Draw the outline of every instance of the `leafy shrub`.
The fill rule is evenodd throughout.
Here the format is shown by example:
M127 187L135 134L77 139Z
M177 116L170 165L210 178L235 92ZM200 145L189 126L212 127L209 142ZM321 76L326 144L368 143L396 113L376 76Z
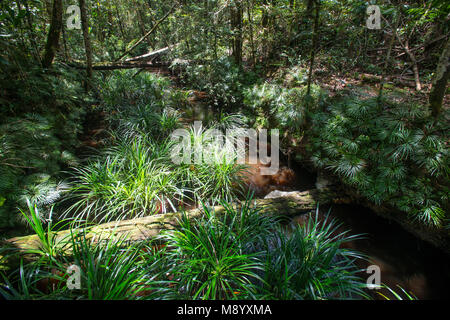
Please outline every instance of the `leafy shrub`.
M138 105L146 105L159 102L163 100L165 90L168 90L170 82L167 78L161 77L148 72L142 72L135 76L133 70L117 70L100 83L101 91L101 98L103 107L107 110L114 111L131 108Z
M3 202L0 208L0 226L11 226L20 221L17 207L25 208L25 197L35 200L43 213L57 200L61 197L62 193L67 189L65 184L58 181L61 176L60 169L76 164L77 160L73 153L77 130L64 138L60 138L56 122L61 121L59 115L47 115L27 114L22 117L8 118L8 123L0 126L0 196ZM77 127L75 118L72 123Z
M245 246L244 233L251 226L243 224L247 215L252 215L256 213L246 205L240 212L228 206L224 215L218 216L210 208L204 207L205 217L193 221L184 216L180 222L180 227L177 231L162 236L168 247L167 255L174 266L168 271L176 280L176 291L180 293L181 297L192 299L236 299L242 295L255 293L254 280L258 278L256 271L262 268L262 264L257 260L255 254L244 253Z
M80 75L77 71L55 64L50 72L38 67L29 55L18 47L1 39L0 48L9 54L0 57L0 102L3 106L0 111L0 228L10 228L21 224L21 216L18 208L22 209L26 208L26 197L36 200L42 216L48 215L50 205L60 198L65 189L65 184L60 182L64 175L60 171L78 162L73 153L79 142L78 135L82 130L82 123L85 112L84 105L90 102L90 97L85 94L81 85Z
M67 210L66 215L75 215L80 219L87 219L99 222L121 219L138 217L154 213L159 211L166 212L168 205L170 209L175 210L175 204L177 200L181 200L183 193L178 173L170 159L170 142L155 142L148 135L122 139L118 144L105 150L105 156L91 162L83 168L75 168L75 178L71 195L77 201Z
M205 199L213 204L223 199L231 201L242 195L244 184L245 165L235 163L236 157L229 149L223 148L207 154L201 163L190 163L175 164L172 160L172 152L174 143L168 136L168 128L172 128L172 120L165 122L169 115L162 114L157 116L153 113L151 120L154 124L147 127L151 133L139 133L116 138L116 145L105 149L100 156L90 162L84 167L74 169L74 180L72 184L70 199L74 202L65 213L64 217L75 216L79 219L86 219L99 222L143 216L160 212L176 211L179 206L183 204L195 203L200 199ZM196 143L208 143L202 137L204 130L198 132L192 127L190 131L193 146ZM124 126L131 127L128 121Z
M315 217L310 217L306 225L291 229L289 234L280 229L264 240L263 261L265 261L264 269L263 284L259 292L267 299L347 299L365 295L363 289L365 285L362 280L357 276L358 270L354 263L358 259L363 259L361 255L356 252L341 247L342 243L355 240L357 236L349 236L344 232L337 232L338 225L335 220L328 221L328 217L323 221L318 220L318 210Z
M293 133L302 131L309 113L312 113L322 101L324 97L324 93L319 86L312 85L310 95L307 95L306 87L295 87L288 89L276 84L271 84L267 82L261 85L256 85L247 89L244 93L244 102L246 106L253 110L256 116L255 126L260 127L265 127L276 128Z

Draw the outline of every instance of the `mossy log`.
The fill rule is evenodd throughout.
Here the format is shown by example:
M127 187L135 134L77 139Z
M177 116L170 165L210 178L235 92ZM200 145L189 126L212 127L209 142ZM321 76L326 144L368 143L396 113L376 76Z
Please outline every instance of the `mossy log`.
M124 69L145 68L164 67L168 67L171 63L157 62L141 62L143 63L135 62L114 63L108 62L98 62L93 64L92 69L95 70L109 70ZM78 69L86 69L86 65L77 60L73 60L66 65Z
M94 243L111 239L122 237L131 242L147 240L154 238L163 230L169 230L174 228L182 214L180 211L175 213L160 214L139 218L107 223L76 230L77 231L85 231L86 238L91 240ZM276 194L274 198L258 199L253 200L255 206L259 209L260 214L272 214L282 216L290 217L314 210L319 202L321 204L329 202L336 198L336 194L329 190L317 190L313 190L298 192L299 191ZM2 246L6 246L13 247L23 252L39 248L41 243L37 235L29 235L5 240ZM70 230L55 232L55 241L62 243L62 240L70 236ZM188 218L195 218L202 215L203 209L198 208L184 212ZM214 209L217 214L224 212L224 206L215 206ZM241 203L236 203L232 206L239 207ZM70 251L70 245L64 248Z

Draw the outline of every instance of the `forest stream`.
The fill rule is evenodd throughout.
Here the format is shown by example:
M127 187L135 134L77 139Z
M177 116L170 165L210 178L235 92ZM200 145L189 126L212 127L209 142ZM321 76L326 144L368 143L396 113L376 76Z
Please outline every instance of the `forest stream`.
M364 278L370 277L369 273L364 272L370 264L379 266L381 273L381 282L402 296L399 286L419 299L446 299L450 298L447 287L450 283L450 256L428 243L418 238L406 231L399 225L376 215L371 209L355 204L335 204L320 209L321 219L329 212L332 217L342 224L341 230L349 230L351 235L363 235L363 237L347 244L349 248L356 250L368 256L370 261L359 261L358 266L363 270L359 275ZM260 164L248 164L250 173L247 183L257 198L263 198L272 191L276 190L287 191L303 191L316 188L317 175L311 172L295 161L291 161L290 167L281 154L279 171L274 176L260 175ZM214 116L214 111L200 101L196 101L187 113L189 122L197 121L206 121ZM305 223L305 214L292 218L292 223ZM377 291L393 299L392 293L385 289ZM382 298L372 290L367 291L375 300Z
M280 319L279 311L299 311L305 304L278 304L273 301L338 300L450 300L450 116L450 6L448 0L416 1L307 0L303 1L85 1L6 1L0 2L0 300L101 300L181 300L185 307L161 308L166 316L218 316L269 315ZM220 301L221 308L197 305L197 301Z

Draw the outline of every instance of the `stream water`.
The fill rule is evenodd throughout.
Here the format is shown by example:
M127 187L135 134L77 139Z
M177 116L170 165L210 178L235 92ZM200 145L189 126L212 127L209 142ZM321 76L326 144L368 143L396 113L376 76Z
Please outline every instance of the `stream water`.
M343 204L321 207L321 213L319 217L323 217L329 212L332 218L343 224L340 230L349 230L351 234L364 236L360 239L347 243L346 247L356 250L368 256L369 261L358 261L358 267L362 269L360 276L367 279L371 274L366 272L369 265L376 265L380 268L381 283L388 286L404 298L407 298L397 286L420 299L450 299L450 294L447 288L450 284L450 256L430 244L419 239L405 230L398 224L376 215L373 211L361 205ZM294 162L289 168L282 163L279 172L273 176L261 176L257 165L252 165L250 185L258 197L263 197L272 190L303 191L315 188L316 177L299 164ZM293 223L305 223L305 214L293 218ZM383 298L373 290L366 290L374 299ZM378 291L390 298L394 297L386 288Z
M406 231L399 225L376 215L373 211L360 205L344 204L335 204L331 207L320 208L323 216L330 210L331 217L336 218L342 225L342 230L349 230L351 234L363 235L363 238L345 245L370 257L368 261L359 261L358 266L363 270L359 275L364 278L368 278L371 274L365 272L370 265L377 265L381 272L381 283L387 285L404 298L406 297L398 286L419 299L450 299L450 292L446 289L450 283L450 256L430 244L423 241ZM272 176L264 176L259 173L260 165L251 164L247 182L250 189L254 191L256 197L262 198L273 190L300 191L314 189L317 177L305 169L301 164L293 162L287 167L287 162L282 159L278 173ZM193 104L193 108L188 112L185 120L189 121L199 120L206 121L214 117L214 111L201 102ZM383 299L380 295L373 290L366 290L374 299ZM385 288L378 291L391 299L395 297ZM293 217L293 223L304 221L304 216Z

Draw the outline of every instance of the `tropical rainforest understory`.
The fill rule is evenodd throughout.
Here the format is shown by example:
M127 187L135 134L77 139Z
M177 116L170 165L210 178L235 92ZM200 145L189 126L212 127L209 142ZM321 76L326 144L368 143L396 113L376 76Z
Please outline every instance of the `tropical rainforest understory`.
M450 6L447 1L277 0L220 0L186 1L137 0L63 1L7 0L0 2L0 295L6 299L301 299L418 299L449 298L447 287L450 282L449 146ZM218 144L208 133L248 132L269 132L268 143L258 143L259 162L253 163L251 154L235 152L234 144ZM181 163L174 161L174 150L180 154L173 132L182 132L189 146L209 146ZM278 129L280 162L275 174L263 174L274 162L275 133ZM379 287L371 288L369 266L381 270ZM80 274L78 288L70 286L72 271ZM245 148L253 144L252 139L241 140Z

